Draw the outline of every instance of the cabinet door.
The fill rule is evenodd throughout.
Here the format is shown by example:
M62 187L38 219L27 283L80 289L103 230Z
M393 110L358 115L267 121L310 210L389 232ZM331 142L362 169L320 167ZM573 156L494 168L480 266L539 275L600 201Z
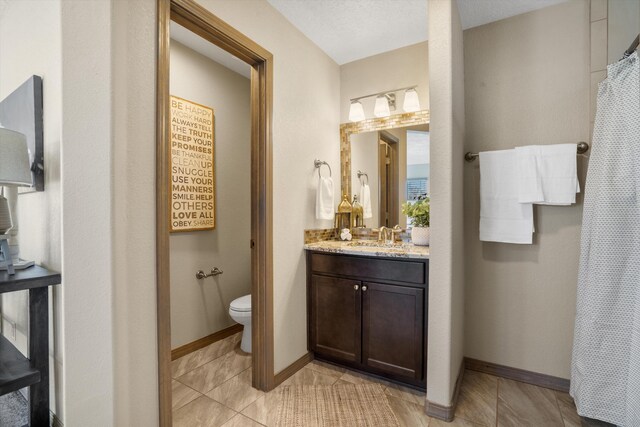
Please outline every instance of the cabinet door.
M368 367L377 371L411 379L421 380L423 376L424 302L424 289L373 283L363 283L362 289L363 303L363 364Z
M316 275L312 275L311 290L311 349L316 353L340 360L359 363L361 359L361 295L360 288L361 282L352 280Z

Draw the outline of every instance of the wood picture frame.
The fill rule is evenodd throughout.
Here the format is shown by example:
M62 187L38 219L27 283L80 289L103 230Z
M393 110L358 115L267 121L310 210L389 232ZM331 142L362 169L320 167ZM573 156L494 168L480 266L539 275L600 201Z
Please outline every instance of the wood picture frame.
M169 163L171 180L170 191L170 233L210 230L215 229L216 194L215 177L215 117L213 108L170 94L170 112L171 122Z

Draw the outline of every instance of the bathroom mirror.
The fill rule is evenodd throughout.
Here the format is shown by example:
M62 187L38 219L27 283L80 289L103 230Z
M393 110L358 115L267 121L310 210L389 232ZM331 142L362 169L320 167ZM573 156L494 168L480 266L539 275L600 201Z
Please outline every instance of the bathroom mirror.
M401 212L401 205L408 200L415 200L418 196L429 193L429 111L414 112L341 125L342 144L341 151L341 172L343 194L348 194L351 201L355 194L361 204L365 204L362 196L365 184L369 185L370 217L365 214L365 228L375 228L382 226L392 227L398 224L404 229L407 224L406 217Z

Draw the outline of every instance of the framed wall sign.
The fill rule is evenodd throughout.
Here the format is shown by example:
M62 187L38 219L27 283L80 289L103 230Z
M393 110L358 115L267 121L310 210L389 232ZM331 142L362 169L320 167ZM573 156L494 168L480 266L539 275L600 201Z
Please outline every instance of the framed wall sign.
M172 95L170 110L171 114L170 173L171 178L170 211L170 232L176 232L207 230L215 229L215 172L214 113L213 109Z

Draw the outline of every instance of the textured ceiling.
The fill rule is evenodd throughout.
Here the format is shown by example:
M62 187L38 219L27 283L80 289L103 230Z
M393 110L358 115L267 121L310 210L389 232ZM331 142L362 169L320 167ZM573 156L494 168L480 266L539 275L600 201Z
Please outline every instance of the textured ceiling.
M270 4L286 17L289 21L339 64L342 64L388 51L425 41L427 37L427 0L268 0Z
M339 64L346 63L427 40L427 0L267 0L296 27ZM458 0L462 24L464 29L470 28L563 2L564 0Z

